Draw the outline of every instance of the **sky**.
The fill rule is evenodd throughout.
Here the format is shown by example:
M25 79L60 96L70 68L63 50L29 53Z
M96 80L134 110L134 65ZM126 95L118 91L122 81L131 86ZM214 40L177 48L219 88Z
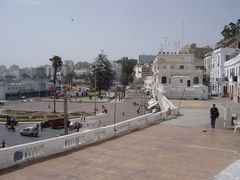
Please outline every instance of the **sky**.
M59 56L64 60L82 61L93 62L102 49L105 55L106 54L109 60L116 60L126 56L126 57L138 59L138 55L147 54L155 55L162 49L168 51L175 51L184 45L192 43L196 43L199 48L207 45L211 46L222 39L221 32L224 26L232 22L236 23L240 16L239 10L240 4L240 0L220 0L216 1L204 0L0 0L0 63L8 67L13 64L19 65L21 68L26 67L35 67L51 63L49 59L55 55Z

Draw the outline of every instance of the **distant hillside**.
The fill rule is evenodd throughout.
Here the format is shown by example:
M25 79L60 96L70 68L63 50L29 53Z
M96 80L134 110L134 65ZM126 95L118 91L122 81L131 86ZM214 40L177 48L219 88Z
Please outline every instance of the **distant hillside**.
M90 68L91 64L87 62L77 62L74 66L74 70L77 70Z

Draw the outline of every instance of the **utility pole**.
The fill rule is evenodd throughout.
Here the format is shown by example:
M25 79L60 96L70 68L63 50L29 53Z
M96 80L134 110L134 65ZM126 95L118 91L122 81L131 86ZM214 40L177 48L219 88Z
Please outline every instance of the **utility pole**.
M146 108L145 110L146 99L146 95L144 91L144 97L143 110L143 114L147 113L145 112Z
M94 110L96 116L97 107L96 109L96 65L94 65L94 75L95 83L94 81L95 85L95 103Z
M67 135L68 134L67 119L67 115L68 114L67 110L68 112L67 107L67 100L66 89L66 85L63 89L64 93L64 134Z
M114 108L114 123L113 121L114 125L114 135L115 137L115 133L116 129L115 127L116 121L116 103L117 97L117 93L115 90L115 95Z

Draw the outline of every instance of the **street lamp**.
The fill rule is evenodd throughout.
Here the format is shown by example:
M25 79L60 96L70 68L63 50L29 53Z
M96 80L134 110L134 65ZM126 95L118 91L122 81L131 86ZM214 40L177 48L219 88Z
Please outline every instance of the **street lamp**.
M116 121L116 103L117 97L117 93L115 90L115 95L114 108L114 135L115 137L115 133L116 129L115 127Z
M67 88L65 84L63 88L64 96L64 134L67 135L68 133L67 120L67 116L68 112L66 111L68 111L67 106L67 97L66 92Z
M95 93L95 103L94 110L96 116L97 107L96 109L96 65L94 65L94 79Z

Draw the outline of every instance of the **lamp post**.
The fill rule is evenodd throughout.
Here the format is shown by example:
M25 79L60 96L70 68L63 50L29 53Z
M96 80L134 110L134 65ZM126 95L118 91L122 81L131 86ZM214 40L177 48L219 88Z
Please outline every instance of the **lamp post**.
M41 96L41 83L39 82L38 86L39 84L39 100Z
M67 119L67 113L68 115L67 110L68 112L67 107L67 101L66 88L68 87L64 86L63 88L64 96L64 134L67 135L68 134Z
M94 110L96 116L97 107L96 109L96 65L94 65L94 79L95 93L95 103Z
M115 137L115 133L116 129L115 127L116 121L116 103L117 97L117 93L115 90L115 95L114 108L114 123L113 121L114 125L114 135Z

